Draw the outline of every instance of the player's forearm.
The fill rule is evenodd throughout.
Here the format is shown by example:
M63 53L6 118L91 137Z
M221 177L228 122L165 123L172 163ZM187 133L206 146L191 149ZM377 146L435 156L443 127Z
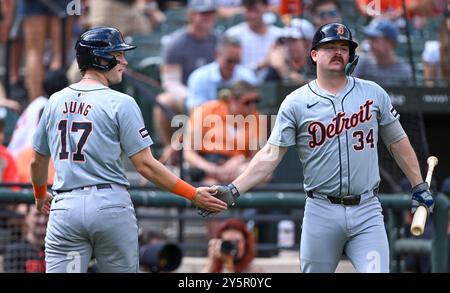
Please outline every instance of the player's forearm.
M47 184L48 170L49 161L49 157L45 157L34 151L33 152L33 153L30 166L31 178L32 184L38 186L42 186Z
M390 145L390 149L393 156L398 165L408 179L412 186L414 186L424 181L420 172L420 167L418 162L417 157L410 143L409 139L406 137L399 141L394 143Z
M189 198L189 196L184 196L187 194L181 193L183 194L177 193L176 184L181 181L178 176L173 173L157 160L153 156L150 150L150 148L146 148L131 157L130 158L137 171L144 177L162 189L167 190L186 197ZM194 188L190 186L191 190Z
M257 184L263 181L267 176L273 172L282 159L288 148L275 146L267 143L253 158L246 169L238 178L233 181L233 185L234 184L241 194L247 191Z
M148 180L152 182L159 187L166 190L171 191L175 185L178 177L169 170L162 164L157 160L153 158L151 162L145 162L142 166L136 170Z

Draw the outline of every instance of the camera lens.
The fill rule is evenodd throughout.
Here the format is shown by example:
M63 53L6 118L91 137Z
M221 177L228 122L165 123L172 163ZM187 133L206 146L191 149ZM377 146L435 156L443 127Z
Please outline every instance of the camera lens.
M172 271L178 268L181 263L182 257L182 251L177 245L163 242L164 243L159 243L147 245L140 248L140 263L151 271L154 272L165 272Z
M225 254L229 254L235 256L237 253L237 248L236 244L232 241L227 240L223 240L221 244L221 252Z

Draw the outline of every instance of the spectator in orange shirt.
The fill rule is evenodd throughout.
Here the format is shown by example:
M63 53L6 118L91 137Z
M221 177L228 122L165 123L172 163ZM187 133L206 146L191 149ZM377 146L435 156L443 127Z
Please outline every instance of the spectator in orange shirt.
M184 156L191 168L191 181L201 181L204 184L214 184L231 180L237 177L260 147L264 144L262 135L266 129L259 129L267 125L260 125L260 116L256 106L260 100L259 92L256 87L245 81L239 81L226 91L226 98L222 97L220 99L208 102L193 110L189 123L188 132L185 138Z
M12 154L3 144L5 136L5 122L3 118L0 118L0 179L0 183L18 183L18 170L16 162ZM0 212L5 211L12 211L15 209L15 205L11 204L4 204L6 205L0 204ZM12 187L11 190L18 191L20 187ZM10 221L7 221L7 226L13 225L14 223Z
M3 118L0 118L0 168L1 182L6 183L12 183L18 182L18 170L16 162L12 154L3 144L5 136L5 122Z
M31 183L30 165L32 156L32 152L33 150L32 146L27 146L25 149L20 152L17 158L18 174L18 182L23 183ZM48 179L47 183L48 185L52 185L53 183L53 179L55 172L52 160L49 161L48 175Z

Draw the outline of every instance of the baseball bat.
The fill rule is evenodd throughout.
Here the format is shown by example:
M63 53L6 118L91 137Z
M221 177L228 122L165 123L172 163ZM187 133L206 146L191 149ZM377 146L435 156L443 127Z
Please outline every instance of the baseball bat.
M411 225L410 232L415 236L419 236L423 234L428 214L428 212L427 208L421 205L416 209L416 211L414 214L413 220ZM438 163L438 159L434 156L430 156L427 160L428 168L428 170L425 181L427 182L430 187L431 185L431 180L433 172L435 167Z

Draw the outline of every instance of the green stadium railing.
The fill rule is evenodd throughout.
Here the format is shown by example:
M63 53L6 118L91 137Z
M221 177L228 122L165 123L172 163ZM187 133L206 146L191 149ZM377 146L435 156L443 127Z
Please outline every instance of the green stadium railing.
M387 227L391 253L391 259L394 260L400 255L404 253L421 253L431 256L432 272L447 272L448 264L448 244L447 227L449 216L448 210L450 206L448 197L440 193L436 197L436 206L433 214L432 239L430 240L415 238L403 238L400 231L403 224L403 216L405 211L409 210L411 201L409 194L380 194L379 197L385 213L387 209L392 212L394 216L388 220ZM254 192L249 192L240 197L236 205L236 209L258 208L283 209L292 209L303 208L305 204L305 194L302 192L278 192L256 191ZM169 207L186 208L194 208L194 205L189 201L183 198L175 196L168 192L156 191L130 190L131 197L133 202L136 207L144 206L165 208ZM8 189L0 189L0 203L33 203L34 199L32 194L29 190L19 191L12 191ZM391 271L398 271L397 262L391 261ZM198 220L203 220L199 216Z

